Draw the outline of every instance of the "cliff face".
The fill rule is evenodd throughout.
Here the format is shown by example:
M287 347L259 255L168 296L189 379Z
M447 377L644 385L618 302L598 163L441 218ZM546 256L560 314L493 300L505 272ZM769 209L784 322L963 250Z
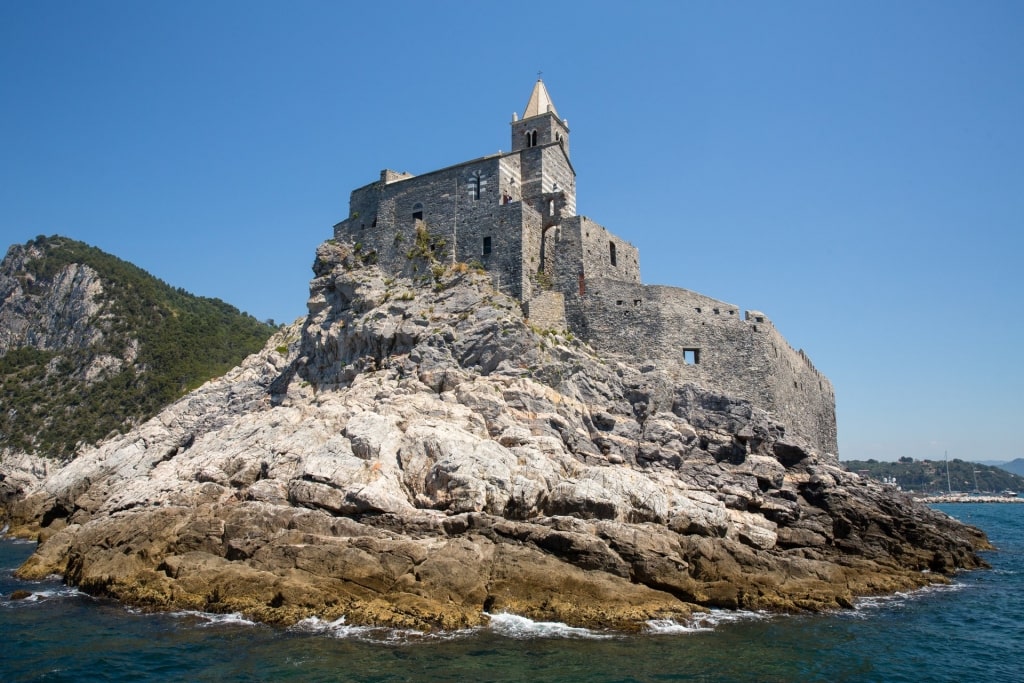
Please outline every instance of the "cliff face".
M23 347L46 351L81 350L100 341L105 334L104 325L94 319L100 310L100 297L104 289L97 272L85 264L68 264L49 278L37 276L32 265L46 257L44 249L37 244L12 246L0 266L0 342L0 354Z
M226 371L263 344L273 329L218 301L196 297L174 289L132 265L85 244L60 237L40 238L23 245L13 245L0 264L0 391L5 399L0 414L0 456L5 459L33 455L59 460L69 459L81 443L93 443L155 414L157 410L209 378Z
M454 628L482 623L486 612L502 611L584 625L632 629L653 618L684 618L706 606L800 610L848 606L855 595L921 586L955 570L982 565L974 550L987 546L981 533L841 469L836 460L786 436L785 427L749 403L678 383L654 367L603 361L590 348L564 336L537 333L526 324L516 302L493 290L487 277L462 268L412 262L419 281L388 277L343 244L326 243L318 251L306 323L283 331L237 368L183 398L140 427L84 452L5 510L15 530L46 539L20 572L25 578L63 572L71 584L147 607L241 611L260 620L287 623L310 615L391 626Z

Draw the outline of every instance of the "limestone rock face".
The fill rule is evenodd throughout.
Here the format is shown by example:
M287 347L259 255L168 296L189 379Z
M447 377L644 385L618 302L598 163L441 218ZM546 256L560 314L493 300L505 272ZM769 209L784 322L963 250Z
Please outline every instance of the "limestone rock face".
M798 610L849 606L854 596L923 585L957 569L982 565L974 550L987 546L982 533L843 470L832 456L819 455L756 406L691 385L677 385L655 368L607 362L574 339L532 331L515 301L491 289L488 278L463 268L411 264L412 278L389 277L344 244L329 242L318 248L306 321L284 330L236 369L205 385L134 430L81 453L67 466L7 497L5 513L16 532L37 534L44 541L20 571L26 578L57 572L86 591L111 595L144 607L241 611L255 618L284 624L312 615L361 623L420 628L455 628L483 623L485 612L505 611L580 625L634 630L653 618L680 618L709 606Z
M99 298L104 290L97 272L85 264L68 264L50 279L39 281L28 271L27 263L45 255L40 247L16 245L9 250L0 269L0 354L10 349L26 346L41 350L56 351L85 348L98 342L103 336L102 328L94 324L94 317L100 310Z

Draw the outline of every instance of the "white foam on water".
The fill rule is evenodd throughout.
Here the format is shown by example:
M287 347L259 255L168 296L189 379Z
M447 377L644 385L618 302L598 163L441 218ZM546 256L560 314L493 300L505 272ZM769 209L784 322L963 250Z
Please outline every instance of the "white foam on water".
M29 587L21 588L21 590L29 591L31 595L15 600L5 600L3 604L8 605L14 605L20 603L31 603L49 600L73 597L91 597L74 587L62 586L57 588L38 590L32 590L29 583Z
M170 613L171 616L182 617L188 617L200 620L199 627L205 627L221 625L246 626L258 626L257 622L247 619L240 613L213 613L189 610Z
M298 622L289 628L289 630L305 633L324 634L340 638L353 637L366 628L348 625L344 616L332 621L326 621L315 616L303 619Z
M711 628L697 624L685 623L680 623L671 619L653 619L646 622L647 628L647 632L654 635L674 635L714 630Z
M569 626L559 622L539 622L517 615L506 613L489 614L485 613L490 619L490 630L507 637L521 639L544 638L593 639L605 639L617 637L613 634L604 633L583 628Z
M866 612L889 608L898 608L913 600L920 599L932 594L956 592L968 588L966 584L956 582L948 584L937 584L926 586L916 590L903 592L899 591L890 595L868 596L856 598L854 602L854 610L841 613L857 617L867 617Z
M346 618L343 616L335 620L328 621L315 617L309 617L298 622L288 629L294 632L317 634L337 638L347 638L375 644L402 645L417 642L458 639L476 633L479 629L463 629L452 631L425 632L409 629L398 629L382 627L350 625L346 623Z
M763 619L768 618L768 614L764 612L737 610L710 610L709 612L695 613L685 622L681 623L671 619L656 619L647 621L647 633L655 635L673 635L713 631L722 624Z

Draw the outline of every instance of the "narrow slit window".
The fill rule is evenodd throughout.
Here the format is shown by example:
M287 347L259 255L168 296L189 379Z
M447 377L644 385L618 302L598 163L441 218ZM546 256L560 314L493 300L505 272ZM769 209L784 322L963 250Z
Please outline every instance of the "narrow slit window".
M609 244L609 248L610 262L612 266L617 266L616 247L615 243L610 241Z
M475 171L470 181L473 200L479 200L481 196L482 175L480 171Z
M486 256L491 254L492 248L492 242L490 236L483 237L482 251L482 255Z

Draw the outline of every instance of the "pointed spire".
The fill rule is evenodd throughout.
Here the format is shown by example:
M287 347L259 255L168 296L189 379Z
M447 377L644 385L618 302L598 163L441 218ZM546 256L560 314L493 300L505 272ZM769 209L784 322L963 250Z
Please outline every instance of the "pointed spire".
M538 78L530 97L523 115L524 119L550 112L557 117L558 115L550 96L542 80Z

